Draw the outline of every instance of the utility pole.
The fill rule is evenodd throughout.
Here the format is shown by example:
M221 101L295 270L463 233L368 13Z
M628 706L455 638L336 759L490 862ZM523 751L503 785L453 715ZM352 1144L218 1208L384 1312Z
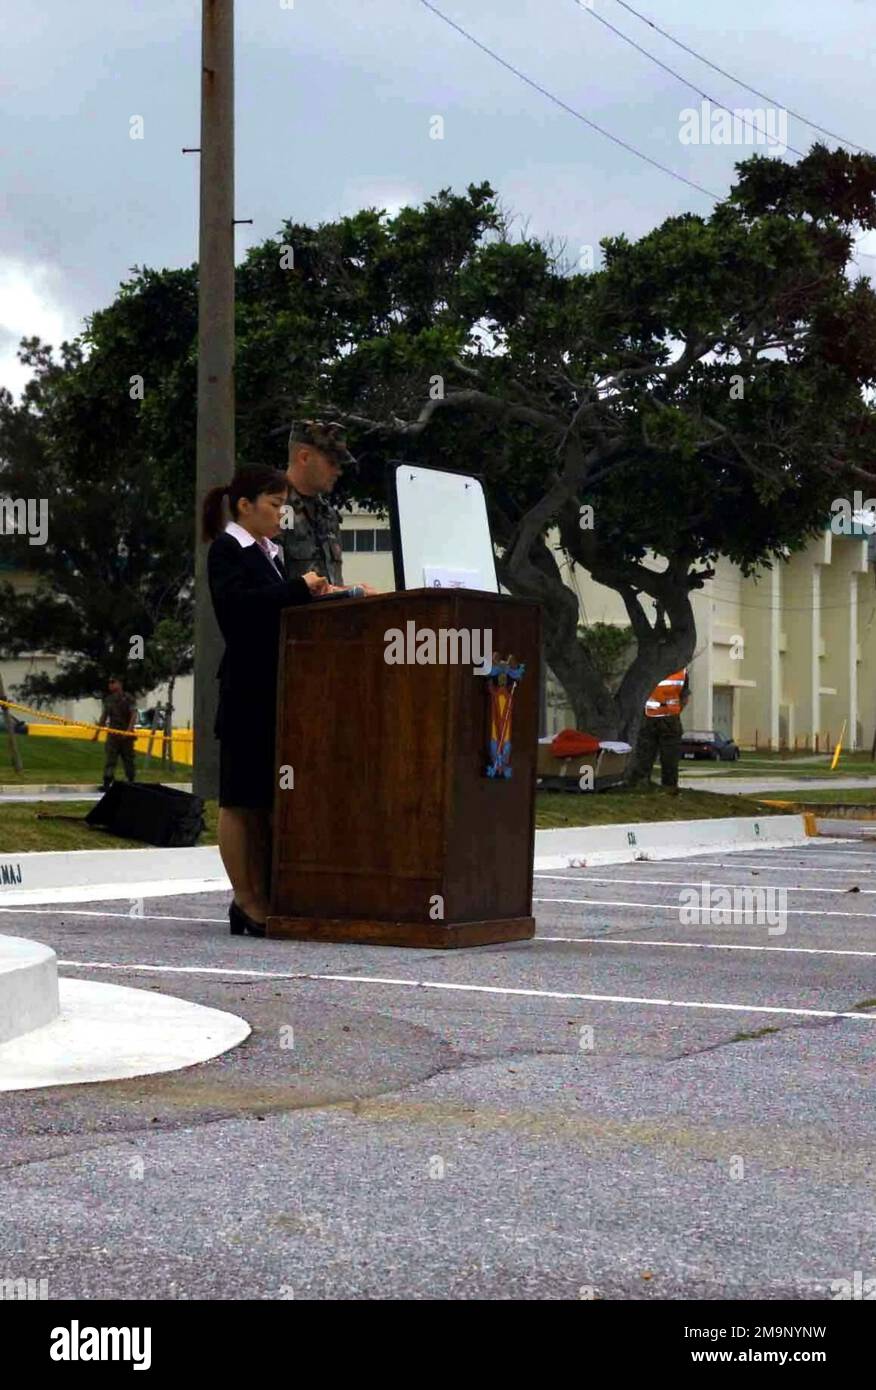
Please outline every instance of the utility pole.
M206 491L229 480L235 467L234 329L234 123L233 0L202 0L202 33L199 270L197 454L195 568L194 745L193 791L199 796L216 797L218 789L218 746L213 732L217 695L216 673L223 645L210 602L206 570L207 547L201 540L201 507Z

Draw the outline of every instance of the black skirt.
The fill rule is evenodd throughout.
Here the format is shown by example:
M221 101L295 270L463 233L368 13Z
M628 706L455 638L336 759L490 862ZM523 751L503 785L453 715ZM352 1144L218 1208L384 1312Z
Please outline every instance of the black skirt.
M252 707L235 712L235 702L221 696L215 730L220 746L219 771L219 807L272 810L274 802L274 791L277 779L275 737L275 705L260 701L257 713Z

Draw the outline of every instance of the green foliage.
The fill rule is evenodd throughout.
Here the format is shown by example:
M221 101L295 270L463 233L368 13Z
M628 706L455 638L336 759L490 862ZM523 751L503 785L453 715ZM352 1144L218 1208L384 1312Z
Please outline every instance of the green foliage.
M708 217L686 214L668 219L634 244L622 236L603 241L604 268L590 274L563 274L545 246L481 234L458 253L455 283L435 295L432 325L405 311L358 344L329 375L328 398L360 431L360 445L430 462L477 469L486 476L494 533L504 547L501 576L514 592L539 598L545 604L547 657L580 715L588 711L588 726L633 731L648 690L666 667L688 661L696 641L689 592L702 585L719 553L748 573L806 545L823 527L832 501L875 479L872 470L876 422L870 391L876 382L876 298L869 280L850 281L846 272L855 233L876 224L876 159L815 148L795 166L759 157L740 165L737 189ZM563 576L543 537L553 524L572 559L621 595L634 629L638 655L614 697L577 639ZM438 374L446 383L445 400L432 403L428 385ZM665 558L668 567L660 573L642 563L649 551ZM594 509L593 529L578 526L583 503ZM662 617L654 623L640 595L657 602ZM379 228L390 241L393 223Z
M40 704L102 692L109 674L119 672L132 693L141 694L191 666L192 548L194 497L194 417L196 370L192 349L196 325L196 287L194 273L137 271L134 280L123 286L113 306L93 315L80 342L62 345L56 362L49 347L29 339L21 355L36 371L17 406L6 390L0 391L0 484L7 495L48 501L48 544L31 547L23 537L4 537L8 555L35 578L33 591L15 593L6 584L0 603L0 651L9 655L38 649L62 656L59 675L31 674L20 687L24 700ZM129 660L133 637L144 638L144 659ZM188 654L181 652L180 632L158 627L171 622L187 633ZM143 400L137 398L137 377L143 378Z
M578 635L591 660L596 671L609 689L614 691L629 663L631 653L635 645L630 629L613 624L598 622L586 626L580 625Z
M695 639L689 596L721 553L748 571L806 544L823 526L832 501L872 478L876 416L868 393L876 383L876 301L869 280L850 281L846 272L855 233L876 224L876 159L816 147L796 165L757 156L738 166L737 186L710 216L673 216L634 243L622 236L605 239L601 270L569 274L549 248L526 236L513 238L492 187L483 182L458 195L448 190L391 218L375 207L315 228L287 222L237 267L237 458L283 464L290 418L327 411L345 416L360 465L345 475L335 497L377 507L383 500L384 464L398 456L483 473L503 577L512 590L543 601L548 658L580 716L601 731L630 729L659 674L689 658ZM93 316L80 343L62 345L60 363L35 339L24 348L37 373L20 408L0 394L0 478L7 493L51 498L52 534L44 555L26 555L41 584L36 598L7 599L0 623L0 642L8 651L36 643L72 654L56 693L82 693L122 660L130 633L152 636L163 618L186 627L190 621L196 390L197 271L136 269L111 306ZM637 653L615 692L606 684L611 655L596 634L579 643L577 604L544 537L556 527L565 553L624 599ZM179 644L154 640L146 649L166 672ZM144 376L145 400L132 400L129 384L135 374ZM649 550L665 558L661 573L641 563ZM583 503L594 507L594 528L578 525ZM655 600L662 617L654 624L639 601Z

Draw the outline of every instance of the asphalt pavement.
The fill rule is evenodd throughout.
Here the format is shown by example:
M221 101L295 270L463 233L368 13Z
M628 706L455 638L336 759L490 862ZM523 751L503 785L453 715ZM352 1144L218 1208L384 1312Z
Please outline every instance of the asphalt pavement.
M450 952L230 938L225 894L147 900L141 919L123 902L4 910L0 928L53 946L66 975L159 990L244 1015L255 1030L244 1044L210 1063L155 1078L5 1095L0 1098L0 1277L48 1278L49 1298L260 1299L825 1299L834 1280L876 1277L876 1169L873 1162L876 1061L876 844L815 839L803 847L536 875L538 935L533 942ZM684 925L685 894L707 895L704 885L762 889L767 921Z

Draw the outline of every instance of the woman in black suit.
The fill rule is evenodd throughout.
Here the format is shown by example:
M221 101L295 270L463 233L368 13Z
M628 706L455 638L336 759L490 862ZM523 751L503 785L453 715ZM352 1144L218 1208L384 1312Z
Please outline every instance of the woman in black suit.
M235 896L229 911L232 934L264 935L269 904L270 822L275 786L275 727L280 617L283 609L331 590L327 580L313 571L287 580L280 550L271 539L279 532L289 487L284 473L263 465L240 467L229 485L213 488L206 496L203 509L203 536L211 543L207 563L208 581L215 614L226 645L218 673L220 688L215 733L220 742L219 850ZM223 501L227 499L232 521L223 524Z

